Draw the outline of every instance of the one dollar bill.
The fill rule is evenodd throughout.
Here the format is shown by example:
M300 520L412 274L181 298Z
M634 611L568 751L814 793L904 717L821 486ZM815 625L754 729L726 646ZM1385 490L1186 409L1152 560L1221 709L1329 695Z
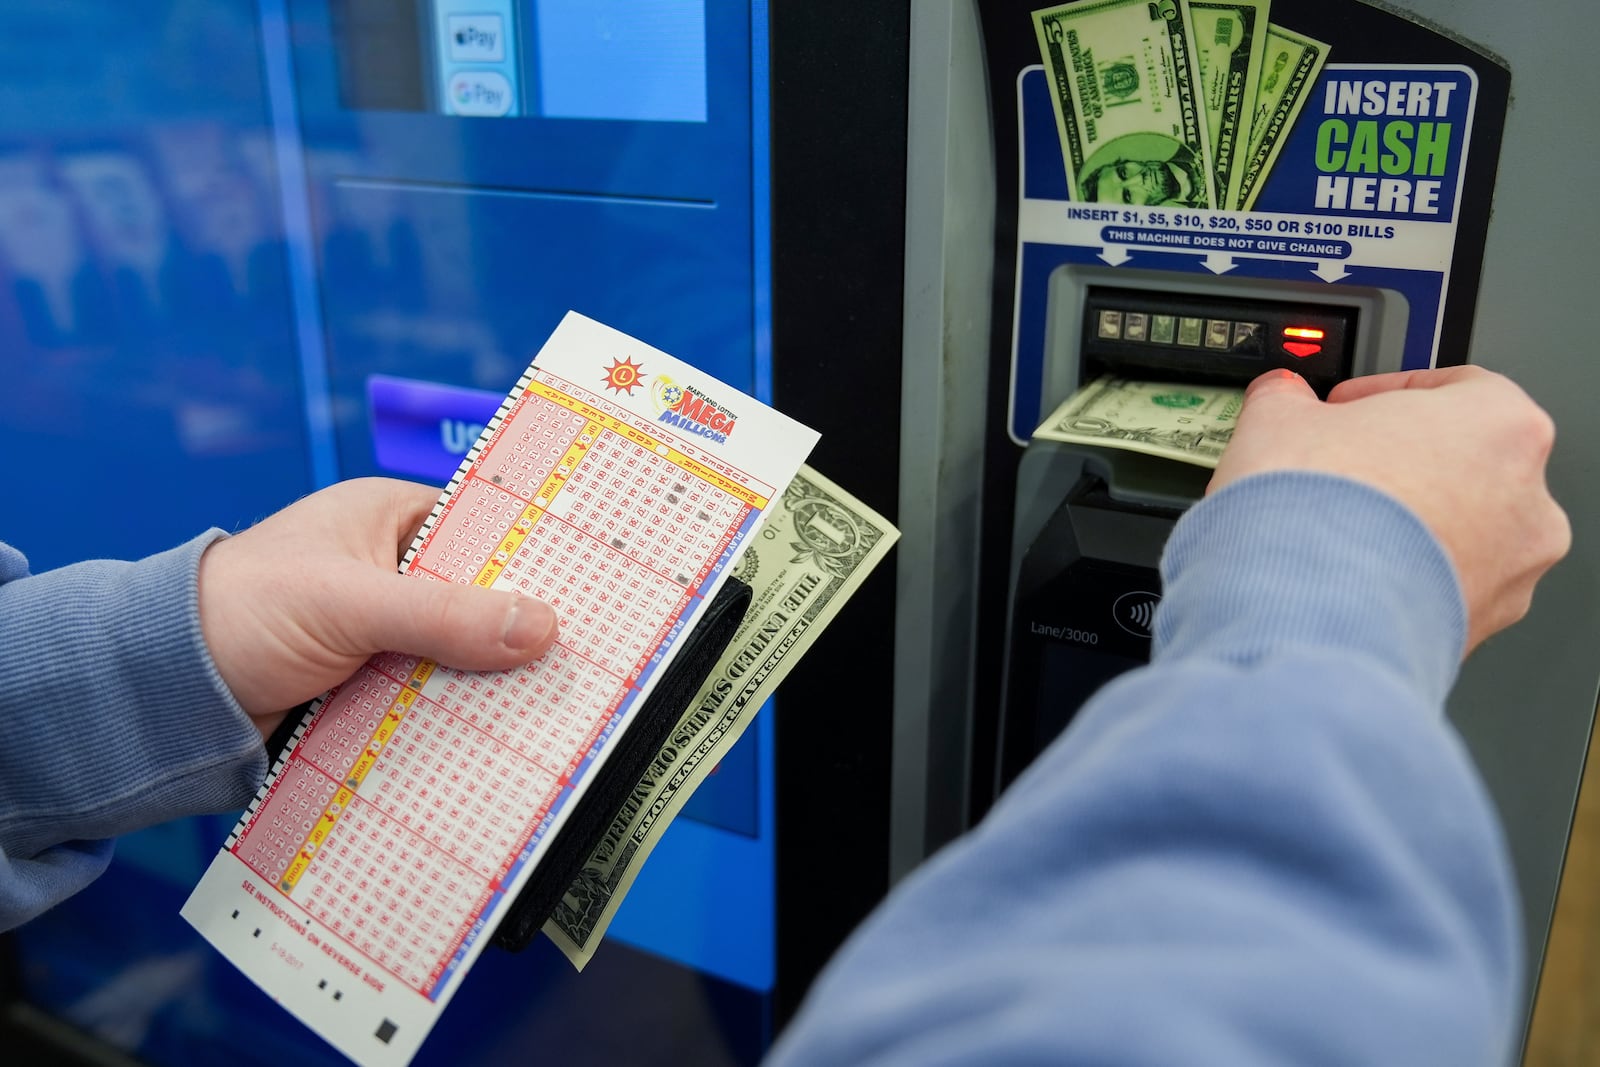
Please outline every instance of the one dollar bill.
M580 971L592 957L646 858L692 794L743 733L762 705L895 542L899 532L883 518L811 468L803 466L736 565L735 576L752 586L753 597L740 629L634 790L544 927L544 931Z
M1235 207L1242 211L1251 209L1327 59L1330 46L1275 24L1268 24L1266 36L1266 46L1249 137L1250 143L1247 157L1243 164Z
M1236 204L1244 169L1266 43L1270 0L1186 0L1195 34L1200 82L1200 97L1205 111L1218 206L1231 209Z
M1104 376L1080 389L1049 416L1033 435L1038 439L1118 448L1214 468L1230 439L1244 398L1244 389L1133 380Z
M1047 74L1072 198L1080 201L1201 207L1219 206L1205 112L1200 100L1193 28L1185 5L1176 0L1083 0L1032 12L1033 23Z

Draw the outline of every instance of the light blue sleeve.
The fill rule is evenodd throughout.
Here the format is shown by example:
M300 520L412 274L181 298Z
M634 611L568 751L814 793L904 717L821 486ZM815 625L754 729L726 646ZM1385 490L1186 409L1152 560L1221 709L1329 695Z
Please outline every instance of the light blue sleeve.
M1491 803L1442 707L1463 647L1466 616L1449 558L1417 519L1391 498L1349 481L1306 472L1250 477L1198 503L1177 525L1163 561L1164 592L1153 663L1106 686L976 828L900 884L826 969L771 1057L772 1065L905 1064L1284 1065L1503 1065L1514 1054L1521 973L1520 919L1506 850Z
M200 633L197 578L200 555L222 533L213 531L182 546L139 562L93 561L29 577L23 556L0 544L0 653L4 658L4 684L0 686L0 931L17 926L82 888L101 873L111 857L111 837L185 815L232 810L247 805L267 770L261 736L218 676Z

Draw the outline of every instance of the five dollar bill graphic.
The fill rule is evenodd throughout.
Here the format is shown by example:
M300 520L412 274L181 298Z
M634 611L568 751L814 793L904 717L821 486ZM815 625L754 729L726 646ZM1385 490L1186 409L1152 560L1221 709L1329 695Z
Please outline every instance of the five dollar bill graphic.
M1328 56L1328 45L1269 21L1271 0L1078 0L1033 11L1031 18L1047 75L1071 200L1113 204L1250 210Z
M884 519L813 469L803 466L737 564L735 575L753 587L753 599L738 632L659 752L544 927L544 932L580 970L592 957L644 861L693 792L739 738L769 696L897 540L899 532Z
M1033 12L1034 27L1052 87L1052 98L1073 198L1093 202L1218 206L1206 121L1195 85L1194 35L1187 7L1176 0L1083 0Z

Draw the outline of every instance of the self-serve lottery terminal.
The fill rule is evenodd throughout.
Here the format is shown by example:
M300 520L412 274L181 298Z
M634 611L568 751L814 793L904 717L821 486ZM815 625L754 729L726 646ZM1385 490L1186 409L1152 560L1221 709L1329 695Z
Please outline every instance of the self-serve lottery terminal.
M1210 481L1209 468L1107 444L1040 439L1033 431L1079 389L1109 378L1161 387L1154 400L1180 409L1216 387L1237 389L1274 367L1294 370L1322 396L1350 377L1463 362L1466 354L1509 80L1496 60L1393 12L1353 3L1080 0L1055 6L991 3L982 12L995 114L1000 220L1014 213L1015 244L1002 243L999 263L1011 276L1008 436L1019 447L1009 561L1007 623L995 785L1003 790L1106 681L1148 660L1160 589L1157 564L1172 526Z

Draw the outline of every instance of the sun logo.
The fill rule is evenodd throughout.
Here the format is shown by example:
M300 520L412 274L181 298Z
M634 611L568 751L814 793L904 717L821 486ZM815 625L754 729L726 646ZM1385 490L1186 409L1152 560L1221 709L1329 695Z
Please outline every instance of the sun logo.
M614 360L605 377L605 387L613 391L630 395L643 382L642 366L632 362L631 356L620 361Z

